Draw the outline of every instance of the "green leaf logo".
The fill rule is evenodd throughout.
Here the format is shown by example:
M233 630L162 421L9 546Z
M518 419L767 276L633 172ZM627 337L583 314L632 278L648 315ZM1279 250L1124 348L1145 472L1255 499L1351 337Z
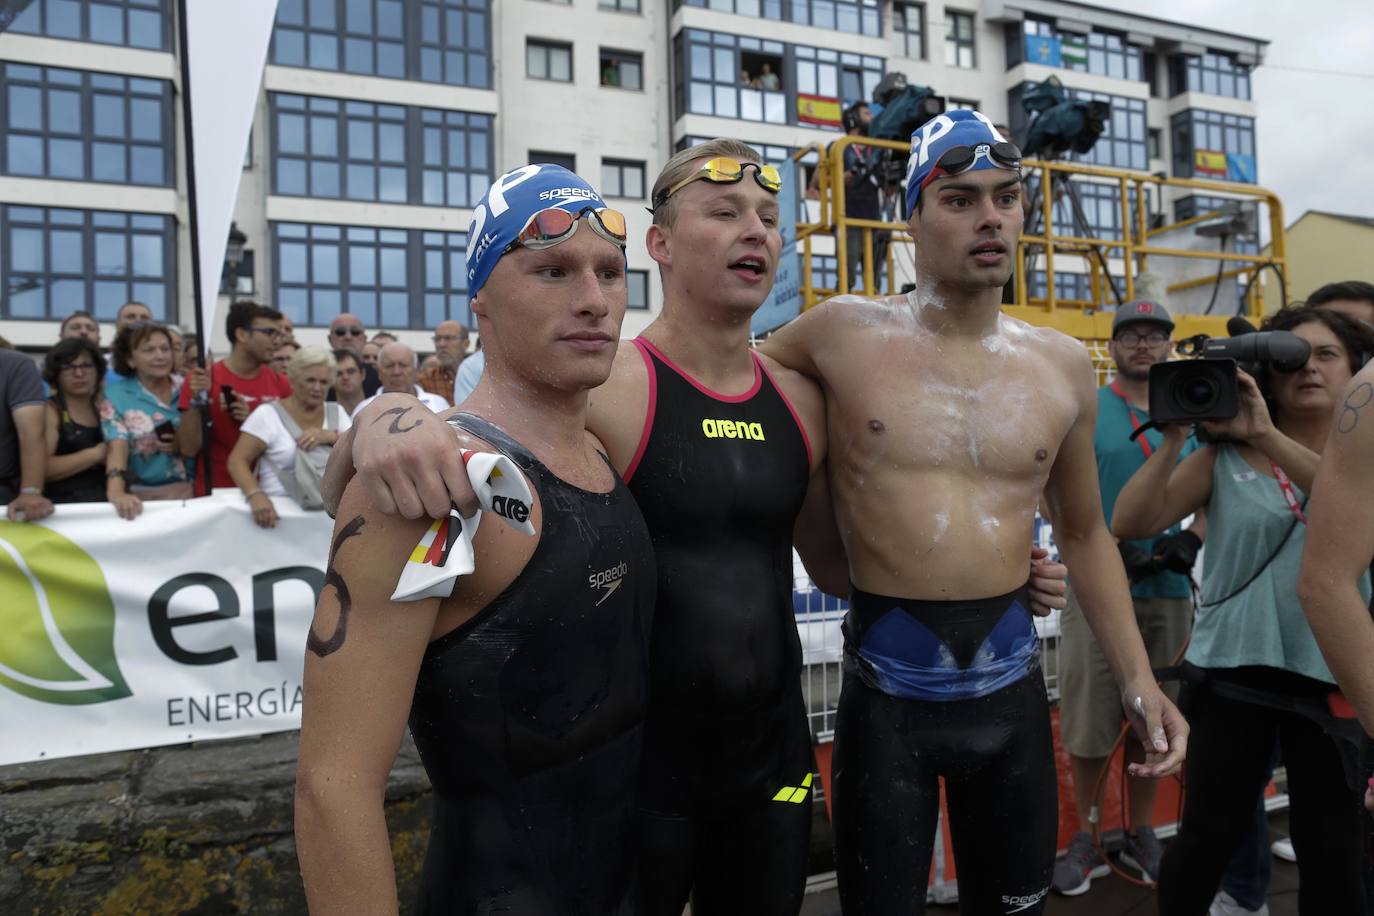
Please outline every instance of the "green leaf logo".
M62 705L84 705L120 699L131 695L114 655L113 638L116 611L102 572L95 560L70 540L47 528L30 524L0 522L0 635L0 685L32 699Z

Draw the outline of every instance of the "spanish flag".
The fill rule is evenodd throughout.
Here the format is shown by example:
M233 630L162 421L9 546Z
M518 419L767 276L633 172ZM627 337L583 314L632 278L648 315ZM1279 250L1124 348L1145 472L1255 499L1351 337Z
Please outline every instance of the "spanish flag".
M803 94L799 92L797 96L798 116L798 121L802 123L837 128L841 127L841 107L839 98Z
M1228 169L1226 155L1221 152L1199 149L1194 152L1194 170L1196 175L1226 178L1228 174Z
M434 521L409 554L391 598L395 601L416 601L426 598L451 596L456 578L473 573L475 567L475 555L472 542L483 515L492 512L507 525L529 537L537 533L530 519L533 496L524 476L510 459L504 455L464 450L462 456L467 474L480 508L471 518L464 519L456 508L451 508L447 518Z

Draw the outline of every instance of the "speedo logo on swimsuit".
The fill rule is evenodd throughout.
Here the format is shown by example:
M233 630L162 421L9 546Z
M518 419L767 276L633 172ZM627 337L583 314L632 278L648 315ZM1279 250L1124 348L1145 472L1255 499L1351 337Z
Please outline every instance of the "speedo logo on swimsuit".
M628 571L627 562L622 561L617 565L602 571L590 574L588 578L589 584L592 588L604 589L604 593L594 605L598 606L606 600L621 586Z
M1007 915L1024 912L1039 903L1046 895L1048 891L1048 887L1032 895L1005 895L1001 896L1001 902L1013 908L1006 910Z
M765 441L764 431L761 423L725 420L703 419L702 424L703 434L708 438L748 439L758 441Z
M513 497L498 495L492 495L492 511L498 515L512 520L518 524L528 520L530 512L529 505L520 500Z

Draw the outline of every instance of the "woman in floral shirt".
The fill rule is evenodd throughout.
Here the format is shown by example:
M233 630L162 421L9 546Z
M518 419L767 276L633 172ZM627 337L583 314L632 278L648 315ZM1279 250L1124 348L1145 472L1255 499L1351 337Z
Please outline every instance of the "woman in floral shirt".
M112 352L114 367L122 379L106 386L100 414L107 444L107 497L122 518L133 519L141 512L143 499L190 499L194 460L184 458L175 450L174 433L181 420L176 404L177 389L172 377L175 361L172 336L165 326L152 323L134 323L127 326L117 335Z

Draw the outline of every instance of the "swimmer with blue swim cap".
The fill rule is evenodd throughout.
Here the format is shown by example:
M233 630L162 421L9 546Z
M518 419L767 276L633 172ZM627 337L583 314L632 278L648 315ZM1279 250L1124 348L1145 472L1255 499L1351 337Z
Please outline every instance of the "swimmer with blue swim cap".
M608 208L604 200L585 180L561 166L550 164L532 164L505 173L494 181L476 206L468 231L469 241L466 257L469 296L476 297L501 258L518 246L539 250L550 248L571 237L584 218L594 231L623 251L626 244L626 225L623 213Z
M487 512L533 526L534 534L446 512L439 521L387 518L380 502L352 484L339 504L327 579L311 629L322 649L307 651L296 840L311 909L395 911L397 895L380 793L358 793L350 784L382 785L407 726L435 790L433 822L413 910L421 915L486 912L628 916L635 913L636 781L648 693L648 640L655 581L653 545L634 499L586 429L587 393L610 374L626 305L625 222L583 179L557 166L535 165L508 172L495 181L474 212L467 261L468 287L488 358L480 383L458 412L437 417L408 395L389 395L359 414L359 424L396 447L438 429L446 447L440 476L466 475L461 450L502 453L529 483L529 500L507 494ZM390 587L408 565L441 565L460 535L471 538L473 569L454 581L452 595L392 602Z
M922 191L936 179L989 168L1000 168L1020 174L1021 151L1005 139L987 117L980 112L967 110L953 110L931 119L912 133L911 152L907 170L906 215L909 219L916 207Z

